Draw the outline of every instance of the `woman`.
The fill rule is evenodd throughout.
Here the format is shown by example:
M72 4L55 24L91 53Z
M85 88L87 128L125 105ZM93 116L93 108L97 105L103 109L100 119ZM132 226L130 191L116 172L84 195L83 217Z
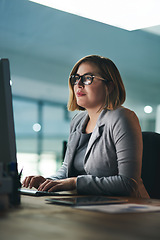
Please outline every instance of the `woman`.
M69 86L70 94L68 104L68 110L73 111L78 109L83 111L72 119L67 149L64 162L57 174L47 179L41 176L30 176L25 178L22 186L29 187L35 187L42 191L46 191L77 190L77 194L90 194L99 195L118 196L149 197L141 179L142 149L142 138L141 131L138 119L134 112L121 106L125 100L125 89L119 71L113 62L109 59L95 55L91 55L81 59L76 63L71 72L69 79Z

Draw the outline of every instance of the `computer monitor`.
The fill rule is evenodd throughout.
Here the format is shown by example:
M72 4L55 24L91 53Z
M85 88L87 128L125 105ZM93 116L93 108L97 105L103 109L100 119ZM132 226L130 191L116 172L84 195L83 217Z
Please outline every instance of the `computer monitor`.
M16 150L15 132L14 125L13 109L12 104L12 94L11 90L10 71L9 60L7 59L0 59L0 162L3 163L4 169L7 170L7 166L11 163L17 163Z

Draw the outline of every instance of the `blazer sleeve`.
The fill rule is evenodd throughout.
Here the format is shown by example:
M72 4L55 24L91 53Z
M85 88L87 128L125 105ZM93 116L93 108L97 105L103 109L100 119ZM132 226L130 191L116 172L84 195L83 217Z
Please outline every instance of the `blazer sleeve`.
M99 177L91 175L86 175L78 176L77 181L77 192L80 194L84 194L107 195L111 196L115 195L140 197L140 193L138 190L138 183L141 178L141 172L142 150L142 136L140 127L138 119L134 112L122 108L119 110L111 113L111 117L109 122L105 124L110 126L109 133L113 141L116 153L117 159L117 175L113 176L103 177Z
M68 166L66 159L67 158L65 158L63 163L59 170L56 172L56 174L49 177L46 179L56 180L63 179L67 178L67 168L68 170L67 164Z

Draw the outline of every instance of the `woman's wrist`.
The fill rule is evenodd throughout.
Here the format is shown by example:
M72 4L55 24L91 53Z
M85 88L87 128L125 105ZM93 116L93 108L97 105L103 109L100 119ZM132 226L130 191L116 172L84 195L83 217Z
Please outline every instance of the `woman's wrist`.
M75 188L76 190L77 181L77 177L73 177L72 180L74 190Z

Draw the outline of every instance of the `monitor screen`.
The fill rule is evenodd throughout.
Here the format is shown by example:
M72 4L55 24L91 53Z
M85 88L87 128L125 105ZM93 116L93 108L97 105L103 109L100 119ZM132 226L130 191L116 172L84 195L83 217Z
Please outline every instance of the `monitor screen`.
M8 164L12 162L17 162L16 153L16 145L15 139L14 120L13 113L12 100L12 96L10 80L10 73L9 60L7 59L0 59L0 162L3 163L4 168L7 169Z

